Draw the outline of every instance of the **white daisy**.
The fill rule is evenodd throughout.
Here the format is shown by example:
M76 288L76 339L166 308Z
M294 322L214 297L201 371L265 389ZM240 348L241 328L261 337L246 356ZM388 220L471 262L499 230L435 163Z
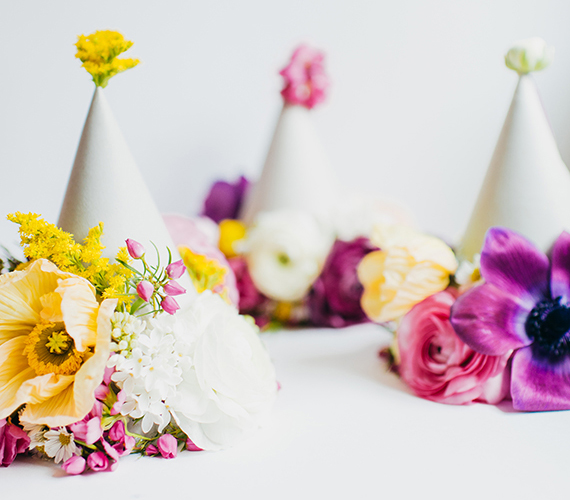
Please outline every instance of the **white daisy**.
M31 450L35 448L42 447L44 446L46 440L45 435L48 430L49 432L49 427L42 425L31 424L26 422L21 422L24 429L28 434L30 441L29 449Z
M55 463L59 463L67 460L73 456L79 454L79 450L76 445L74 439L74 435L65 428L55 428L57 429L52 429L45 433L44 451L49 457L54 458Z

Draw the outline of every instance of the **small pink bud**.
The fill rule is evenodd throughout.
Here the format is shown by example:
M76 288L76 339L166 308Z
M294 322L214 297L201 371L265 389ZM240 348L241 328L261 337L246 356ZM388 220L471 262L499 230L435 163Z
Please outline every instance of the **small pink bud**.
M86 461L83 457L79 456L72 456L61 465L63 469L67 474L74 475L78 475L85 471Z
M109 467L109 460L105 454L101 450L96 452L92 453L88 456L87 461L88 466L94 471L106 471Z
M178 444L177 439L173 436L169 434L164 434L158 438L157 442L157 446L163 458L171 459L177 457L177 448Z
M128 251L130 256L134 259L139 259L144 255L145 251L145 249L143 245L136 241L131 239L127 239L126 242Z
M186 293L186 289L182 287L179 283L173 280L171 281L170 281L164 285L163 289L166 294L170 296L174 296L181 295Z
M146 455L150 456L157 455L159 452L158 448L155 446L151 444L147 446L145 451Z
M181 277L185 272L186 271L186 267L181 259L168 265L166 268L167 275L172 279L177 279Z
M204 451L196 445L194 444L192 440L188 438L186 442L186 450L191 451Z
M112 441L123 441L124 438L126 434L125 433L125 429L124 424L123 422L119 420L113 425L109 431L108 436Z
M150 282L146 281L140 281L136 288L137 292L137 293L141 299L142 299L146 302L148 302L152 296L154 292L154 287Z
M179 305L175 299L169 296L166 296L161 303L161 306L164 311L171 315L175 314L178 309L180 309Z

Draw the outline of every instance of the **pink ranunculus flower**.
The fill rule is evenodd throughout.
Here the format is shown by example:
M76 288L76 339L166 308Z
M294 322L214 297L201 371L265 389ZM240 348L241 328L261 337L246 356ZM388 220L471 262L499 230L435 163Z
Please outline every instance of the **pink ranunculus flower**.
M289 64L279 73L283 76L285 85L281 92L285 102L289 104L306 106L309 110L325 100L327 91L329 84L329 79L325 72L323 63L324 53L306 45L301 45L294 51Z
M456 334L449 320L451 307L456 299L455 292L443 291L431 296L416 305L404 316L397 333L400 362L398 369L403 380L418 396L437 402L449 404L468 404L476 401L496 404L505 398L509 391L509 372L506 368L509 356L490 356L477 353L466 345Z
M29 448L30 440L27 433L19 427L10 423L5 418L0 421L0 465L6 467L12 463L18 454L26 452Z

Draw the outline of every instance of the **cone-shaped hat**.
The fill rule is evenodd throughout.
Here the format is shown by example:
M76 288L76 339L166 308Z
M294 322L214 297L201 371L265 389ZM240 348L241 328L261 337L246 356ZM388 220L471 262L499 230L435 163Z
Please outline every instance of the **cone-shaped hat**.
M570 230L570 173L561 158L533 79L529 72L545 67L551 60L553 52L541 39L530 39L518 43L506 56L507 66L519 72L519 81L481 190L460 246L460 256L470 259L481 250L486 232L491 226L505 226L520 233L531 240L546 252L563 230Z
M84 126L64 200L58 224L63 229L73 234L78 242L87 235L89 229L100 222L104 222L104 233L102 241L105 246L104 255L111 258L115 256L119 246L124 246L126 238L131 238L143 244L150 250L152 241L161 252L161 259L167 258L166 247L170 248L175 260L179 258L162 218L141 175L104 95L104 90L100 87L96 87L90 109Z
M260 178L248 193L240 216L246 224L250 224L259 212L283 209L295 209L317 214L327 214L332 207L337 188L328 160L312 121L311 108L324 100L328 81L322 66L323 53L302 45L295 51L289 64L280 74L286 79L282 94L285 102L279 118Z

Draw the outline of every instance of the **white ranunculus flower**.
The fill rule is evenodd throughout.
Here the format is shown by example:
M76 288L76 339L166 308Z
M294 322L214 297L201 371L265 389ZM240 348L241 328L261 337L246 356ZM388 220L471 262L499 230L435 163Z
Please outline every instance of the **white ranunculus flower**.
M184 359L179 365L182 370L182 382L177 386L175 394L166 400L166 404L179 426L199 448L210 450L224 448L232 445L249 432L257 429L269 412L276 397L278 388L275 372L268 353L259 337L257 327L217 295L208 291L201 294L190 307L165 320L169 320L177 340L177 350Z
M259 214L244 243L244 251L252 279L259 290L272 299L283 301L295 301L303 298L321 271L333 242L332 230L309 213L291 210L280 210Z
M514 70L521 74L526 74L530 72L541 70L549 66L553 59L554 55L554 47L548 46L542 38L538 37L533 37L515 42L505 56L505 63L509 68Z

